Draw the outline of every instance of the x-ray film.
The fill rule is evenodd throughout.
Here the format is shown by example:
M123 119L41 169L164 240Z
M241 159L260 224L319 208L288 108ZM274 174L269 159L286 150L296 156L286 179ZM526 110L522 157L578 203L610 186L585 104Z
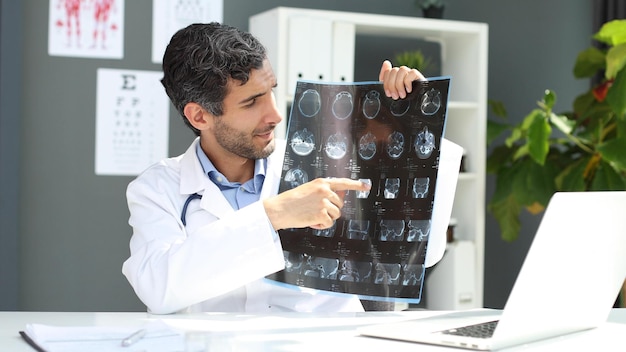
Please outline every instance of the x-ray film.
M413 82L413 91L405 99L395 100L386 97L381 82L338 84L299 81L297 85L287 131L287 149L285 155L279 192L283 192L319 177L345 177L370 183L372 187L368 192L346 192L341 216L329 229L293 228L279 231L286 264L285 269L267 277L280 283L341 293L356 294L365 299L419 303L424 282L425 258L431 226L441 142L445 127L450 79L445 77Z

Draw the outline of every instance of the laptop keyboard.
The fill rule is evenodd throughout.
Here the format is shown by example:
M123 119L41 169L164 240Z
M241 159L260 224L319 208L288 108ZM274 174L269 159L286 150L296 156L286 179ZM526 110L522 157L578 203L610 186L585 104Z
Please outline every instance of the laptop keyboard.
M495 321L491 321L457 328L450 329L442 331L443 334L455 335L460 336L465 336L479 338L489 338L492 336L498 322L496 319Z

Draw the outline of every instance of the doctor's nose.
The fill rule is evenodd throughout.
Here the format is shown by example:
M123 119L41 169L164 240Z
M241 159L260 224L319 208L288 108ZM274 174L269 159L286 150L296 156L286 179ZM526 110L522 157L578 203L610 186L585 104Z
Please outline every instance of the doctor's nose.
M265 122L268 123L272 124L276 124L280 123L283 119L281 112L278 109L274 100L271 105L268 109L265 116Z

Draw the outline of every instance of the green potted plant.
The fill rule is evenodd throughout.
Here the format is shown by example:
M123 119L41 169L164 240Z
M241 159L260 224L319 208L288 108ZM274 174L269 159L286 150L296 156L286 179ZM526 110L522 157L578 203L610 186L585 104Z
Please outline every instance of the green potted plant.
M518 237L520 229L519 215L525 209L534 215L542 212L553 194L558 191L593 191L626 190L626 20L614 20L604 24L593 38L603 45L603 49L591 47L578 54L573 71L575 78L601 77L601 82L577 97L573 102L572 111L558 114L553 111L556 95L552 90L546 90L536 109L532 110L519 124L513 125L488 120L487 133L487 144L494 147L487 157L487 172L494 175L496 183L494 194L488 201L487 210L497 219L503 240L514 241ZM501 102L489 101L491 108L495 115L506 118L506 110ZM619 298L619 306L626 306L626 281ZM506 139L502 145L494 145L497 137L504 135Z
M409 50L401 52L395 55L393 63L398 66L405 66L417 69L425 75L428 75L431 71L435 69L435 64L430 58L425 56L422 51L418 49L419 50Z
M423 16L427 18L443 18L443 12L445 7L445 3L441 0L415 0L416 5L422 9Z
M556 93L546 90L536 109L532 110L519 124L513 125L502 122L487 121L487 142L491 146L498 136L506 133L504 143L493 148L487 158L487 172L496 176L496 185L494 193L487 205L489 211L499 223L502 239L509 241L517 239L520 228L519 216L524 208L534 214L541 213L555 191L626 190L626 34L626 20L614 20L603 25L593 38L605 45L606 49L591 47L581 52L577 57L573 72L575 78L589 78L601 72L603 81L576 98L573 104L572 111L558 114L552 110L556 100ZM500 102L489 101L495 115L505 117L507 112Z

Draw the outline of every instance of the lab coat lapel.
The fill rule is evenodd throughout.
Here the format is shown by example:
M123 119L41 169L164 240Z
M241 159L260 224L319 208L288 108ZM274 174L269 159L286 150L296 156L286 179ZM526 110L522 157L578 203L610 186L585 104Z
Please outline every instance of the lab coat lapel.
M205 210L213 215L218 218L222 218L222 217L235 211L219 189L214 183L210 181L207 176L206 187L204 191L202 199L200 203L201 208Z
M196 146L199 142L199 138L196 139L187 150L181 159L180 184L180 191L183 198L190 194L197 193L203 195L200 203L200 207L210 213L215 217L220 218L234 211L229 203L215 184L206 176L198 159L196 153Z

